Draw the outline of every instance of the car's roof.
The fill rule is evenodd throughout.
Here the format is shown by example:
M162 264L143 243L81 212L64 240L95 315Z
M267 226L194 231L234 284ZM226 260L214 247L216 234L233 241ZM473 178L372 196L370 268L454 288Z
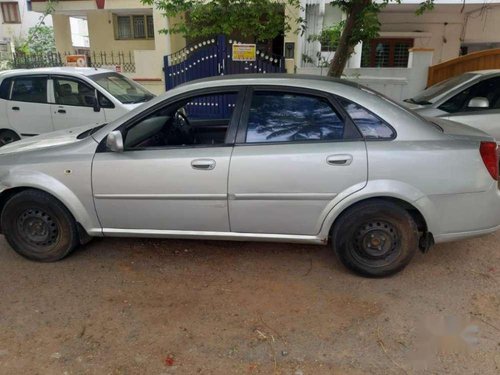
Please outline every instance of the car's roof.
M205 84L209 86L216 86L241 83L244 84L274 84L278 83L282 84L287 83L291 85L300 85L300 81L306 81L310 83L326 82L346 85L358 88L361 86L353 82L342 79L324 76L315 75L299 74L275 73L266 74L258 73L254 74L239 74L210 77L200 79L191 81L178 86L179 87L201 84Z
M111 70L97 68L83 67L48 67L46 68L22 69L18 69L8 70L0 73L0 76L27 75L25 74L63 74L81 76L89 76L102 73L111 72Z
M360 88L369 91L372 91L354 82L343 79L314 75L292 74L269 73L267 74L240 74L212 77L195 80L180 85L159 96L164 98L173 95L184 92L190 92L191 90L235 86L274 86L299 88L329 92L335 94L340 94L340 92L353 93L358 93Z

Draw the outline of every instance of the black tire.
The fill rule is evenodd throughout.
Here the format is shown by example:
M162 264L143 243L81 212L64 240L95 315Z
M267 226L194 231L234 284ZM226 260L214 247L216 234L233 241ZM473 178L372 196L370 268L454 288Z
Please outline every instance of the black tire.
M20 137L14 132L10 130L1 130L0 133L0 147L18 140L20 140Z
M408 212L394 203L382 200L371 200L354 206L340 216L335 223L332 233L332 245L340 261L349 269L360 275L371 277L382 277L394 274L402 270L411 260L418 248L418 230L415 222Z
M2 230L10 246L19 254L29 259L44 262L58 261L68 255L79 243L76 223L71 214L62 203L50 195L39 190L29 189L15 195L7 201L1 215Z

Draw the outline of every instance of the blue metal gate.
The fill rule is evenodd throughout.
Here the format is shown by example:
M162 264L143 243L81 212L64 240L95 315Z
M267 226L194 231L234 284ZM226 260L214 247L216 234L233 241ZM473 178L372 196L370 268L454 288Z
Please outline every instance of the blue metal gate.
M232 45L238 41L229 40L224 36L220 36L206 40L202 42L187 46L181 50L170 55L164 56L164 65L166 90L171 89L180 84L201 78L231 74L254 73L279 73L285 71L284 62L284 57L268 54L257 50L256 61L234 61L232 58Z

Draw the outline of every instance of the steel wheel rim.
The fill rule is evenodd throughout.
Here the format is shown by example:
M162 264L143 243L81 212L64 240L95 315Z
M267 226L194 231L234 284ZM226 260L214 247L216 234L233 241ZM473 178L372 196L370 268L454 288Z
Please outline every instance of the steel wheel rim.
M59 230L57 222L47 213L43 210L36 208L31 208L23 211L18 217L16 221L17 229L22 240L28 244L40 248L45 248L50 247L57 243L59 236Z
M356 228L353 238L350 243L351 251L352 256L359 262L370 267L380 267L385 266L391 263L400 256L401 252L400 246L401 242L401 236L398 229L392 224L383 220L372 220L361 225Z

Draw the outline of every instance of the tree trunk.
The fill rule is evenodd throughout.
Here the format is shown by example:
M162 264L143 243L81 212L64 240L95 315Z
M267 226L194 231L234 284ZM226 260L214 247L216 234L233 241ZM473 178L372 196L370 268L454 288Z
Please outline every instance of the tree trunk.
M357 22L357 18L363 9L365 7L371 4L371 0L353 0L350 9L348 10L344 28L339 39L339 42L333 59L330 64L328 75L332 77L341 77L346 65L347 61L351 55L357 42L358 41L352 41L353 33Z

